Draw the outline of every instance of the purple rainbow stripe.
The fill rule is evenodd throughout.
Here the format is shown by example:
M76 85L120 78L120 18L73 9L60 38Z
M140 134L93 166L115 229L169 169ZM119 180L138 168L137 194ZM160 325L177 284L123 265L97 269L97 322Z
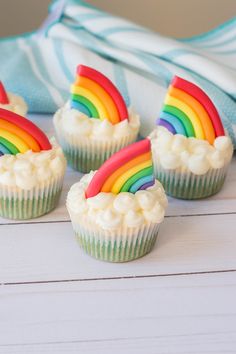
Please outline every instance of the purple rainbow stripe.
M143 185L138 189L140 190L144 190L154 185L155 181L154 180L152 181L147 183Z
M158 118L156 123L158 124L156 125L162 126L169 130L172 134L176 134L176 130L175 129L171 124L164 120L160 118Z

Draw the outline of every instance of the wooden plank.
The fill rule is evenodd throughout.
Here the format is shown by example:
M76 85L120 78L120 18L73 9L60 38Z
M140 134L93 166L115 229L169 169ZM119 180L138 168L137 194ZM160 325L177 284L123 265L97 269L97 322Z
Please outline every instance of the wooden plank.
M5 286L1 288L0 315L0 353L87 353L102 354L115 353L130 354L137 353L141 354L204 353L234 353L236 349L236 315L235 311L236 281L235 272L226 274L216 274L164 277L148 279L115 280L52 284Z
M98 261L85 254L76 243L70 222L37 224L36 228L34 224L20 225L0 225L0 283L7 283L75 279L83 279L125 277L201 272L236 269L236 259L235 255L236 243L235 233L236 223L236 215L221 215L217 216L205 216L175 217L167 218L161 227L155 248L150 254L136 261L120 264L115 264Z

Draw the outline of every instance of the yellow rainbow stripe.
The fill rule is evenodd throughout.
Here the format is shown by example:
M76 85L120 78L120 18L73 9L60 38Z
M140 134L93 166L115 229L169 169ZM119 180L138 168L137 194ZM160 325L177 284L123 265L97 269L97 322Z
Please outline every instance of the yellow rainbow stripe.
M19 137L14 134L11 133L5 130L1 129L0 130L0 136L7 140L12 144L16 146L20 153L24 153L29 150L30 150L29 146Z
M99 114L101 120L103 120L108 117L108 113L105 106L101 100L95 95L92 92L85 88L78 86L72 85L71 92L74 94L79 95L84 97L92 103L96 108Z
M115 182L111 189L111 192L115 194L118 194L127 181L134 175L143 170L149 167L152 167L152 161L151 159L138 165L128 170L121 175Z
M178 99L167 94L167 95L164 102L166 105L173 106L177 108L185 114L190 120L194 128L196 137L199 139L205 139L205 136L203 128L201 122L199 118L192 108L182 101L181 101Z

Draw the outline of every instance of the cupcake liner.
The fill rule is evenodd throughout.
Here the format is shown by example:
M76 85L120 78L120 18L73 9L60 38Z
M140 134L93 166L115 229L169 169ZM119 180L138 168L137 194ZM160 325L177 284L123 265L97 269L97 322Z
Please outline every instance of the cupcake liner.
M124 226L119 230L115 231L101 230L93 230L92 228L86 227L80 224L72 222L76 237L81 247L88 254L100 260L112 262L127 262L141 257L150 252L153 248L158 234L159 224L149 223L151 224L144 225L138 228L129 228Z
M137 133L133 133L125 137L120 138L106 141L106 140L97 140L90 138L78 137L72 136L68 134L64 134L56 128L57 132L58 139L61 146L65 155L69 165L74 169L78 171L83 173L87 173L92 170L96 170L112 155L116 152L128 145L136 141L137 137Z
M228 168L228 165L225 166L219 169L210 169L206 174L202 175L196 175L189 171L181 172L174 170L170 170L164 169L158 164L154 163L155 176L162 184L167 194L173 197L181 199L199 199L208 197L220 191L224 183Z
M0 185L0 216L4 217L4 218L21 220L35 218L43 215L49 212L55 208L59 200L60 195L62 188L63 178L59 178L52 181L42 183L38 186L35 187L30 190L26 190L22 189L4 186Z

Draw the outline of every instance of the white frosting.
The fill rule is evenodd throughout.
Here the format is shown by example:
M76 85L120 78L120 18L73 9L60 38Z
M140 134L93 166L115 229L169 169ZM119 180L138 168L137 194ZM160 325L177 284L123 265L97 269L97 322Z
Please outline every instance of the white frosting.
M167 203L167 199L161 183L156 180L155 185L145 190L138 191L134 194L127 192L123 192L118 194L108 193L100 193L94 197L86 199L85 195L85 191L95 172L92 172L82 177L80 181L72 186L68 194L67 201L67 207L73 222L84 223L93 225L93 227L100 227L103 229L112 230L116 230L124 226L131 228L138 227L144 224L150 223L159 223L163 220Z
M29 190L39 185L44 182L59 178L64 174L66 163L63 153L61 149L56 142L54 138L51 138L52 149L43 151L37 153L30 150L25 153L20 153L16 155L9 155L7 154L0 157L0 186L14 187L22 189Z
M207 141L194 138L188 138L178 134L174 135L165 128L160 126L159 126L150 134L149 138L151 139L154 164L159 165L164 169L173 170L177 170L180 172L192 172L193 174L200 175L206 174L211 169L216 169L221 168L229 163L232 157L233 151L233 146L230 138L226 136L217 137L212 145Z
M20 115L25 116L27 112L28 108L28 107L24 99L20 96L8 92L7 94L9 102L8 104L1 104L0 102L0 108L2 108L11 111Z
M99 141L103 141L105 140L112 141L135 135L137 135L140 127L140 123L139 116L129 109L129 119L124 120L118 123L113 125L106 119L102 120L94 118L91 118L75 109L70 109L70 104L68 101L64 106L55 113L54 118L54 123L57 130L66 134L70 137L76 137L77 140L86 139L91 139Z

